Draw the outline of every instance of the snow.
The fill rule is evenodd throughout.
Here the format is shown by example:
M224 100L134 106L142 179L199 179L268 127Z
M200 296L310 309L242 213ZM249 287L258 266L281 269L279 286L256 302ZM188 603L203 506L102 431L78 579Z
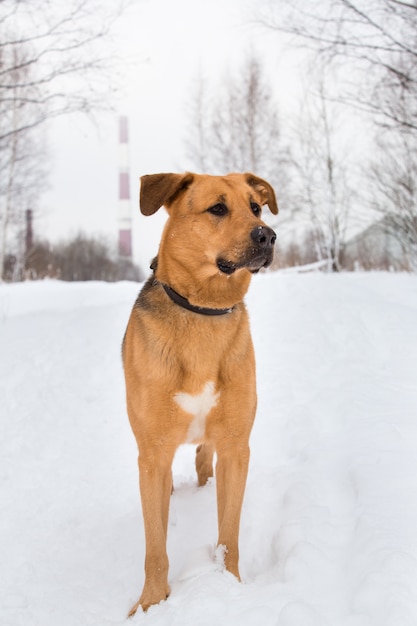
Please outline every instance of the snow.
M0 625L5 626L114 626L127 623L165 626L416 626L417 618L417 275L383 273L331 275L270 273L254 277L247 299L257 357L259 406L251 441L252 455L242 516L240 568L243 584L224 571L221 550L216 548L215 478L205 488L198 488L193 466L195 446L182 446L175 459L168 542L171 594L168 600L126 622L127 611L139 596L143 582L144 539L138 491L136 449L126 416L120 346L130 309L139 288L138 284L66 283L51 281L0 286L0 504Z

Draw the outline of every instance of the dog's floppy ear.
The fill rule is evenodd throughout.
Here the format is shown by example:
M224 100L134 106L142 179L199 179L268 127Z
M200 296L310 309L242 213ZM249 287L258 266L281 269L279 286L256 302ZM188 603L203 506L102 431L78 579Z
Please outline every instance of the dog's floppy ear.
M189 173L182 174L166 173L146 175L141 177L140 200L140 209L142 213L147 216L154 214L161 206L168 205L173 200L177 193L188 186L193 181L193 174Z
M254 188L261 194L263 204L267 204L270 210L274 215L278 214L278 206L276 198L275 193L271 185L266 181L250 173L246 173L245 176L247 183Z

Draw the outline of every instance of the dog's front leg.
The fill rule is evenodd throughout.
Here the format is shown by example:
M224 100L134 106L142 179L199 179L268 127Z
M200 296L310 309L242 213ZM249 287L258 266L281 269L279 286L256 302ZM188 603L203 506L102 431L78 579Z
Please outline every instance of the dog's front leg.
M218 519L219 533L218 544L225 547L224 558L226 569L240 579L238 564L239 558L239 551L238 546L240 518L247 476L250 452L248 445L229 444L231 445L218 448L217 453L218 458L216 468Z
M140 489L144 522L146 546L145 571L145 581L143 590L139 600L130 611L129 616L133 615L140 605L145 612L152 605L157 604L168 597L170 590L168 584L168 559L166 547L170 495L172 488L172 477L171 466L174 453L155 448L154 450L141 451L139 457Z

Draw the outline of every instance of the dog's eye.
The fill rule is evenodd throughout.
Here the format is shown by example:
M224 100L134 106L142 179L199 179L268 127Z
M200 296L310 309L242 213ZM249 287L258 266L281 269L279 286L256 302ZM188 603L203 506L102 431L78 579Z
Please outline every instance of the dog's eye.
M226 215L228 211L227 206L223 203L219 203L206 210L210 213L217 216L222 216Z
M261 214L262 210L259 204L255 203L256 202L251 202L250 204L252 212L253 212L255 216L259 216Z

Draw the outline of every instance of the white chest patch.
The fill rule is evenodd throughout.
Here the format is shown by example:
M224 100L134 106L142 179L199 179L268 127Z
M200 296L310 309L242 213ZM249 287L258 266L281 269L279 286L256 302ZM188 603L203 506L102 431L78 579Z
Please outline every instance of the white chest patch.
M176 403L186 412L192 415L193 419L189 427L187 438L188 443L194 442L201 439L204 435L205 429L206 418L212 408L216 406L220 392L215 393L214 383L207 382L201 394L193 395L183 392L176 393L174 396Z

